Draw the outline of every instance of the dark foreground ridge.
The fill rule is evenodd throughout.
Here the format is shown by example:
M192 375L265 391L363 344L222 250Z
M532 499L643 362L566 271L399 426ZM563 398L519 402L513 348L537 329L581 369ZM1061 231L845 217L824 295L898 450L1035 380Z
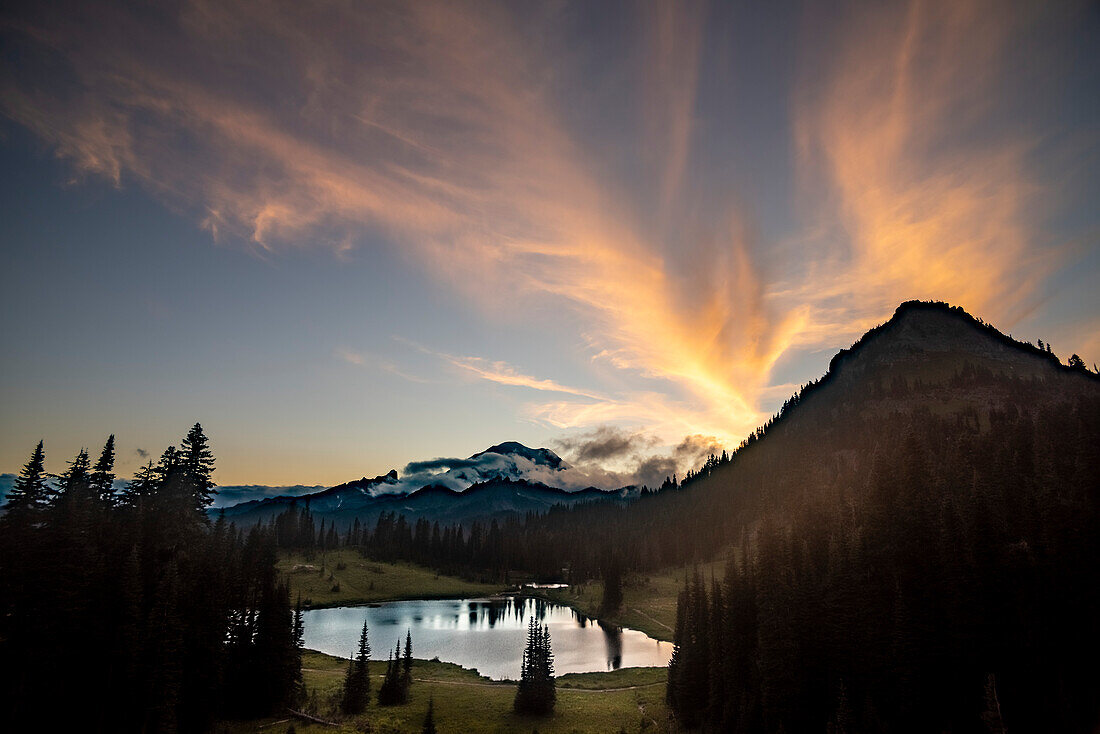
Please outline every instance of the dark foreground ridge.
M1100 641L1100 595L1094 582L1100 550L1097 478L1100 474L1100 380L1079 362L1063 366L1051 352L1008 337L955 307L917 302L903 304L891 319L836 356L824 378L806 387L727 459L709 466L670 499L654 498L665 514L678 514L680 537L704 538L692 548L671 546L669 555L702 559L733 545L724 580L690 579L678 603L677 651L670 669L669 701L682 723L725 731L1093 731L1100 717L1096 694L1100 680L1091 659Z

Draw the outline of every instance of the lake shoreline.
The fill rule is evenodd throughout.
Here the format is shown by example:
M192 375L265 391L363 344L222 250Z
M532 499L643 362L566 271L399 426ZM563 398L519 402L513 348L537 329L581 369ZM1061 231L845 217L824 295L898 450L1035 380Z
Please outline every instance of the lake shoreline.
M503 594L516 593L516 586L472 581L439 573L432 569L407 562L375 561L348 547L309 555L297 552L281 552L278 567L291 586L292 599L301 598L305 609L314 610L400 601L489 598ZM691 569L687 567L676 567L654 572L643 577L629 576L624 582L624 605L614 616L597 614L602 594L602 584L597 580L588 580L563 588L528 588L523 594L568 607L581 614L640 631L658 641L673 643L676 601L684 579ZM700 567L707 573L722 576L724 562L713 562Z
M626 668L665 667L672 654L672 645L633 628L601 620L569 605L557 603L527 589L489 596L436 599L417 598L306 610L303 614L305 647L346 659L364 623L369 629L375 658L384 662L386 654L411 631L414 650L427 659L433 657L468 668L495 680L516 680L521 669L523 642L532 618L549 628L554 644L558 674L604 673Z
M616 685L582 685L582 683L593 683L602 679L637 675L659 670L666 671L668 666L628 666L611 671L601 672L567 673L556 676L557 688L569 690L623 690L627 688L618 681L612 681ZM433 664L451 666L464 673L475 674L484 685L501 686L514 686L518 684L518 679L494 679L484 675L477 669L438 659L412 658L414 665ZM310 648L303 648L302 653L307 656L320 656L337 660L346 664L351 658L334 655ZM386 660L371 658L371 663L385 664ZM664 681L654 681L643 685L654 685Z

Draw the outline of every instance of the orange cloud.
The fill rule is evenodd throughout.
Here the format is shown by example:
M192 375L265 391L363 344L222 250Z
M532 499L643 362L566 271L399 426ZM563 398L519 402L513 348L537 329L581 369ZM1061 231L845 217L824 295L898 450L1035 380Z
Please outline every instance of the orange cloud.
M860 6L829 41L827 59L805 76L796 99L796 133L805 184L812 196L827 191L822 208L829 223L837 225L817 243L822 250L812 272L791 295L816 304L815 313L825 331L847 322L850 330L863 330L900 301L913 298L947 300L1009 325L1035 304L1036 286L1058 265L1058 253L1037 253L1034 203L1039 187L1025 160L1036 142L996 118L1002 112L996 90L1005 57L1028 15L1022 8L1006 9L997 3L936 1Z
M607 398L595 393L563 385L548 379L541 379L520 373L516 368L501 361L490 361L475 357L456 357L448 355L439 355L454 365L472 374L481 379L499 384L527 388L540 391L558 392L603 401Z
M862 6L854 10L795 94L794 106L799 168L820 212L781 281L760 267L759 247L732 203L721 221L700 226L690 198L698 87L707 18L703 5L660 4L645 11L637 131L649 182L612 179L600 143L580 136L566 118L568 54L498 6L424 2L303 6L299 3L193 0L158 12L155 24L120 9L76 7L70 14L32 15L7 24L27 48L65 69L73 83L49 85L8 72L0 83L0 110L52 144L79 171L102 175L120 186L133 179L194 214L217 239L243 239L262 251L320 245L344 256L368 237L385 240L493 314L522 307L530 299L553 299L579 313L595 360L646 381L609 393L561 385L498 362L448 356L450 362L483 379L572 397L528 406L528 415L564 429L616 421L653 425L669 439L700 433L734 445L763 418L764 401L774 400L773 366L793 349L834 345L882 318L904 298L942 298L995 317L1026 308L1045 269L1037 264L1026 207L1036 188L1026 169L1027 141L1007 133L976 140L976 123L995 107L991 83L1015 26L990 4L937 2Z

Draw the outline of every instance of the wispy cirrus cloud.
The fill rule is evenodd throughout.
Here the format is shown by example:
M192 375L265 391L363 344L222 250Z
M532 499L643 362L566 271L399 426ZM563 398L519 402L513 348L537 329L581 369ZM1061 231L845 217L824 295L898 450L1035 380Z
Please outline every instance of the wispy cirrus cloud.
M363 354L344 347L337 347L334 351L334 355L339 359L347 363L359 366L364 366L367 362L367 357Z
M477 357L457 357L449 355L440 355L451 364L481 379L498 384L527 388L539 391L556 392L602 401L607 400L604 396L588 391L560 384L550 379L542 379L521 373L514 367L502 361L491 361Z
M701 3L648 5L632 18L630 53L600 56L599 43L577 44L560 8L442 2L305 5L287 1L237 2L190 0L139 10L124 4L74 4L62 12L30 5L3 14L3 31L29 62L0 74L0 111L44 139L81 174L97 174L120 186L136 181L192 215L220 241L242 241L261 252L309 246L343 253L380 240L494 315L535 301L556 303L576 314L595 360L616 369L630 385L613 391L570 386L522 367L480 357L442 356L467 375L558 397L526 404L527 415L565 430L615 422L649 426L669 441L698 433L732 444L764 418L779 389L771 376L778 362L802 349L842 344L907 298L945 298L994 318L1014 319L1032 304L1054 253L1037 251L1031 204L1041 185L1028 168L1028 132L989 124L999 114L997 85L1027 13L1000 13L992 2L847 3L841 23L811 22L799 76L790 87L794 156L808 222L788 243L762 241L728 180L702 174L696 150L740 133L699 113L708 44L727 43L727 33L708 33L714 10ZM618 91L624 103L597 124L581 125L571 107L601 83ZM616 174L624 159L636 162L634 179ZM360 365L365 356L337 350L336 357Z
M1000 93L1015 48L1040 11L1035 5L979 1L971 2L915 2L889 5L855 4L843 23L823 23L816 27L828 41L806 68L795 98L795 132L803 181L824 226L819 230L818 252L806 276L795 288L795 299L813 304L817 328L828 331L843 323L862 331L901 299L943 299L1010 324L1036 305L1037 286L1064 262L1068 252L1043 241L1040 202L1057 187L1041 182L1027 160L1039 142L1034 132L1011 122L1014 116Z

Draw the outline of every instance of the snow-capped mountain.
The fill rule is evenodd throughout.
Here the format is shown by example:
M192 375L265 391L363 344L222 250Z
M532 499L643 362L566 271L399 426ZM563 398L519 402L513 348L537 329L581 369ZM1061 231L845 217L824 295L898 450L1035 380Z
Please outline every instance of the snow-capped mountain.
M439 458L409 463L401 474L394 470L373 478L365 477L320 491L293 497L287 496L244 502L222 510L227 518L245 522L266 519L292 505L308 506L313 514L348 520L357 517L365 521L385 512L457 522L490 516L531 511L541 512L556 504L570 505L584 501L622 498L630 493L620 490L606 491L584 484L585 475L575 472L552 450L545 448L530 448L518 442L504 442L465 458Z

